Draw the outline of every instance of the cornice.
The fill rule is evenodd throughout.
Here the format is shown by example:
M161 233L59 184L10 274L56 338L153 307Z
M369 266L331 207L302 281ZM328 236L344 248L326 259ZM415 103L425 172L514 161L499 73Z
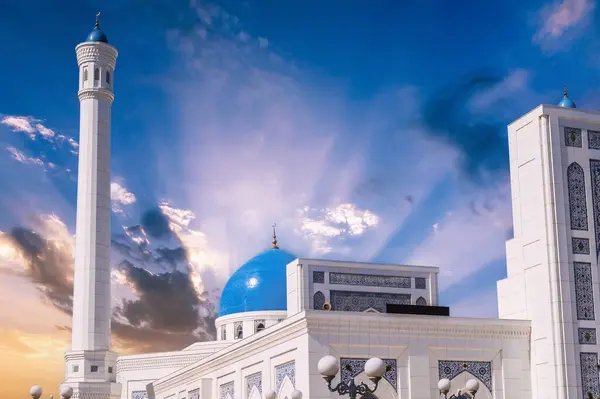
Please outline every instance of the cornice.
M80 65L90 62L94 62L110 66L113 70L116 65L116 60L118 53L116 49L108 44L102 43L81 43L76 48L77 59L79 67Z
M209 356L215 352L205 353L207 352L197 353L186 351L188 352L167 352L153 357L139 358L134 357L130 358L125 358L121 357L117 359L117 375L121 372L154 369L184 367Z
M258 319L272 320L285 319L287 316L287 310L281 311L265 311L243 312L231 314L217 318L215 321L215 325L218 327L224 324L228 324L237 321L250 321Z
M114 94L110 91L100 88L90 88L86 89L83 89L78 92L78 96L80 101L87 99L104 99L112 103L114 100Z
M203 359L196 363L168 375L156 381L152 384L156 393L165 392L173 388L191 383L203 375L211 371L246 358L261 354L267 349L280 343L290 341L308 332L305 318L302 312L285 320L277 325L264 330L262 334L256 334L231 345L225 349Z

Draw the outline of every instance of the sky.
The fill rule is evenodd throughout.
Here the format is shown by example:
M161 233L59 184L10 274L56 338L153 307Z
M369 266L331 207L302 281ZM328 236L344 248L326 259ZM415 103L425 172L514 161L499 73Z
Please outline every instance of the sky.
M112 210L113 344L120 353L174 350L214 336L214 320L219 294L228 276L248 259L270 246L272 223L277 223L279 247L301 257L439 266L440 301L456 316L497 317L496 281L506 276L505 243L512 235L506 125L541 103L557 104L565 84L579 108L600 109L595 83L599 68L596 0L408 2L376 0L283 1L119 0L89 1L5 0L0 3L0 34L4 57L0 69L4 78L0 100L0 275L0 293L8 306L0 306L0 374L11 382L0 385L0 396L26 396L31 385L38 384L55 396L63 375L63 354L70 341L78 148L78 72L74 48L93 28L96 12L101 11L100 26L119 52L114 78L115 96L112 113Z

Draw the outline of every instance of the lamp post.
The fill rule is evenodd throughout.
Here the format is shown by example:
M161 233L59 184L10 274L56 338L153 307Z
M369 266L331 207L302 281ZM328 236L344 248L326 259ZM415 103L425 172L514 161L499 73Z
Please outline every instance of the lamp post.
M449 379L443 379L439 380L438 385L438 389L441 395L443 395L445 399L455 399L470 398L474 398L479 388L479 382L474 379L470 379L467 381L463 390L458 390L456 395L447 396L451 388L451 383Z
M342 380L334 387L330 386L332 382L339 370L338 360L334 357L329 355L320 359L317 366L319 372L323 377L327 384L328 389L332 392L337 392L340 396L349 395L349 399L356 399L358 394L362 396L368 393L372 394L377 390L379 382L387 370L385 364L380 358L370 358L365 364L364 371L374 385L373 389L363 382L356 386L353 377L348 384Z
M66 385L62 385L59 387L59 391L62 399L69 399L71 398L73 394L73 390L70 386ZM36 385L31 387L30 392L30 396L34 399L40 399L43 393L43 390L41 386ZM51 394L50 398L52 399L53 397Z
M271 390L266 392L264 396L265 398L266 399L277 399L277 393L273 390ZM302 393L302 392L298 390L294 390L291 394L291 399L302 399L303 394Z

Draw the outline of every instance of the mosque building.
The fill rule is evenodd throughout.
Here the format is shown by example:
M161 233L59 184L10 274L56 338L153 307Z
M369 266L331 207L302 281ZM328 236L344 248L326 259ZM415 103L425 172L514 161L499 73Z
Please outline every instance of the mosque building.
M295 398L323 399L340 397L329 389L326 382L373 386L378 382L375 392L364 392L363 398L437 399L442 391L461 389L482 399L583 399L588 393L600 394L596 311L599 294L598 253L600 246L600 113L577 109L566 93L558 106L540 105L508 126L514 235L507 243L507 278L498 282L499 319L450 317L449 309L438 303L438 268L434 267L301 259L279 248L275 236L271 247L243 264L229 279L223 291L216 324L217 340L197 343L175 352L120 356L110 349L110 118L114 96L113 77L118 53L97 24L86 40L75 48L79 67L80 137L72 344L65 356L65 383L73 388L74 399L226 399Z

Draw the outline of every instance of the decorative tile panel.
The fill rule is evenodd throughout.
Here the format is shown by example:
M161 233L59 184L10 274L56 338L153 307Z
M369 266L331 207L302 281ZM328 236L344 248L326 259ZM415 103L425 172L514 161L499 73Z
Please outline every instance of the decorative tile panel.
M350 381L363 372L365 364L368 359L364 358L340 358L341 380L346 383L350 383ZM386 380L397 390L397 364L395 359L382 359L386 367L386 371L383 377Z
M585 238L582 238L572 237L572 248L573 254L578 254L589 255L590 253L590 246L589 239Z
M234 392L235 394L234 387L234 383L233 381L220 385L220 399L225 399L229 396L233 399L235 399Z
M600 131L589 130L587 131L588 135L588 147L591 149L600 149Z
M313 283L324 283L325 281L325 273L321 271L313 271Z
M264 330L266 326L265 321L264 319L259 319L254 321L254 331L257 332Z
M275 373L276 387L275 391L278 392L286 376L289 378L295 388L295 363L296 362L292 361L287 363L282 364L275 367Z
M479 361L463 361L442 360L438 361L439 373L439 379L446 378L452 381L458 375L465 371L471 374L479 380L492 392L492 366L491 362Z
M326 300L325 296L321 291L317 291L313 296L313 308L316 310L322 310Z
M132 399L147 399L147 392L144 390L140 390L142 391L132 391L131 396Z
M418 289L426 289L426 278L417 277L416 279L415 277L415 288Z
M367 286L388 287L395 288L411 288L411 277L392 276L348 273L335 273L331 272L329 275L329 283L332 284L354 285Z
M580 361L582 384L583 398L587 398L587 394L590 392L596 397L600 394L598 367L598 357L597 353L580 353Z
M362 312L370 308L372 308L382 313L387 313L387 304L411 304L411 294L405 294L383 293L346 291L330 291L330 297L332 308L332 310L341 311L347 311Z
M189 399L199 399L199 388L189 391Z
M579 344L597 345L597 340L596 329L594 328L578 328L578 332Z
M597 221L594 223L595 231L595 238L597 257L600 252L600 160L591 159L590 162L592 205L594 221Z
M581 148L582 146L582 136L581 129L568 127L564 127L564 131L565 143L566 146L578 147Z
M578 320L595 320L594 309L592 275L591 264L586 262L574 262L575 286L577 317Z
M262 394L262 375L259 371L258 373L253 374L246 377L246 396L249 397L252 391L253 387L256 387L258 391Z
M585 187L585 180L583 168L575 162L572 162L567 169L567 180L569 203L571 229L587 231L588 229L588 224L587 209Z
M427 304L426 298L420 297L416 300L415 304L421 306L426 306Z
M242 339L243 337L243 326L242 322L235 322L234 325L234 339Z

